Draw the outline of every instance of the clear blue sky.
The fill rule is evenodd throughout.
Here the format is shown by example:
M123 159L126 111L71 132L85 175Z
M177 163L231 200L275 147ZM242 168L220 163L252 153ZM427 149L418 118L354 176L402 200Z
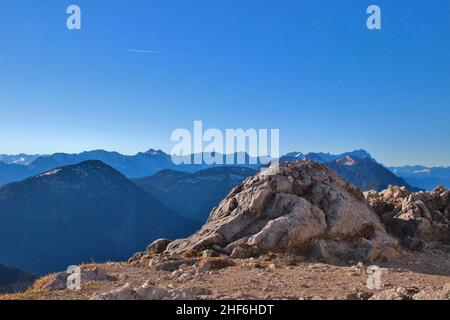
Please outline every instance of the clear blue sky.
M177 128L191 128L194 120L202 120L207 128L280 128L282 151L319 151L338 152L361 148L367 149L378 160L388 165L409 164L450 165L450 0L428 0L377 1L351 0L336 1L268 0L171 0L82 0L0 0L0 153L30 153L75 152L99 148L131 154L151 147L171 150L170 133ZM382 8L382 31L369 31L366 27L366 7L374 3ZM72 4L80 5L82 12L82 31L66 30L66 7ZM129 50L149 50L157 53L138 53Z

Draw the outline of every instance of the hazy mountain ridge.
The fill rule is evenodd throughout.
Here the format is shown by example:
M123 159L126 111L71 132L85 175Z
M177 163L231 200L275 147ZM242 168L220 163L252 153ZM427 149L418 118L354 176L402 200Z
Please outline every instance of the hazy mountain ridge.
M361 190L366 191L373 189L380 191L387 188L390 185L404 186L413 191L418 189L410 185L402 179L398 177L385 167L379 163L365 150L354 150L356 151L334 155L327 153L310 153L304 154L300 152L294 152L281 157L281 162L292 162L300 160L309 160L326 165L345 179L360 188Z
M97 150L84 152L77 154L72 154L58 153L48 156L40 157L33 161L29 166L34 172L43 172L56 167L69 165L91 160L98 160L113 167L128 177L133 178L140 177L153 174L161 170L174 167L171 157L163 152L150 149L149 151L130 156L131 155L124 155L117 152L110 152L102 150Z
M393 185L406 188L411 191L418 191L418 189L410 185L401 178L398 177L382 165L368 158L363 159L349 156L336 160L324 164L330 168L343 177L343 178L359 187L363 191L373 190L381 191L385 189L390 185Z
M410 184L426 190L433 190L436 186L441 185L447 188L450 188L450 167L428 167L417 165L415 166L411 166L389 167L389 168L393 173L402 178Z
M196 153L188 156L191 164L184 164L178 165L173 162L171 155L167 154L160 150L151 149L145 152L134 155L124 155L117 152L111 152L103 150L98 150L88 151L77 154L58 153L38 157L27 165L4 164L0 163L0 185L21 180L25 178L63 166L72 165L91 160L99 160L119 171L130 179L150 176L162 170L169 169L186 172L194 172L213 167L222 166L222 164L209 165L204 162L200 164L195 164ZM244 159L243 166L255 169L259 168L259 162L255 159L244 153L237 153L232 155L233 163L237 163L240 158ZM224 166L227 162L227 155L217 154L216 157L221 160Z
M132 180L139 186L160 201L164 205L180 214L193 219L201 223L205 222L210 212L229 192L233 188L241 184L243 180L251 176L255 175L258 171L244 167L223 166L219 167L210 168L194 173L188 173L171 170L165 170L158 172L154 176Z
M5 293L10 293L19 292L24 290L28 288L36 279L34 275L11 266L0 264L0 294Z
M334 161L340 159L348 157L352 157L356 158L363 159L367 158L373 161L375 161L369 153L364 150L360 149L354 151L337 154L333 154L320 152L316 153L312 152L305 154L301 152L292 152L285 155L281 157L281 162L289 162L301 160L309 160L314 161L318 163L326 163Z
M8 164L16 164L27 165L29 164L39 157L40 157L45 155L36 154L32 155L21 153L22 154L12 155L4 154L0 154L0 162L2 162Z
M363 190L370 188L381 190L385 188L390 184L401 186L406 186L416 191L416 187L424 189L432 189L439 184L446 186L450 185L450 169L446 168L407 167L387 168L378 162L366 151L361 149L340 154L291 152L281 157L280 162L292 162L300 160L311 160L319 163L328 164L339 174ZM224 165L209 165L204 162L200 164L185 164L178 165L174 164L170 155L160 150L151 149L146 152L130 155L124 155L117 152L110 152L102 150L89 151L76 154L56 153L52 155L38 157L28 165L8 164L0 163L0 185L19 180L59 167L71 165L90 160L99 160L116 169L129 178L133 179L151 176L159 171L168 169L177 171L193 173L209 168ZM232 155L235 164L239 158L245 160L240 166L257 170L261 164L258 160L245 153L237 153ZM352 168L337 160L349 158L359 160ZM220 159L226 165L227 155L215 154L216 158ZM197 155L193 154L187 157L193 163ZM426 170L420 173L414 171Z
M194 231L198 225L193 221L182 217L162 205L155 199L116 170L100 161L87 161L79 164L58 168L18 182L9 184L0 188L0 261L39 274L64 269L69 265L92 261L121 260L139 248L143 248L155 238L184 236Z
M33 175L33 172L26 166L18 164L8 164L1 162L0 163L0 186L8 183L21 180Z

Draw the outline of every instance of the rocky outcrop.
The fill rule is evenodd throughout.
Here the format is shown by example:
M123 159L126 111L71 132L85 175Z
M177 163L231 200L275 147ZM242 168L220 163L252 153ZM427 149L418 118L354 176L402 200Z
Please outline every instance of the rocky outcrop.
M208 220L202 229L187 239L177 240L169 244L165 253L169 255L187 254L192 255L208 249L237 258L246 258L272 252L277 252L297 254L327 261L344 261L353 260L376 261L393 259L399 255L397 242L387 234L375 213L367 207L362 193L323 165L308 161L300 161L295 163L281 165L277 171L272 174L260 174L246 180L243 184L236 188L212 211Z
M390 186L385 190L380 192L372 191L365 193L369 206L378 214L386 226L388 231L400 239L401 244L410 249L419 249L430 246L435 247L447 247L450 243L450 230L449 226L450 214L450 191L441 186L430 192L418 192L412 193L403 187Z
M145 251L136 253L127 261L130 262L137 262L141 260L149 260L155 254L159 254L165 251L168 245L170 244L171 240L167 239L158 239L153 242L149 245Z
M166 239L158 239L149 245L146 251L152 253L157 253L157 254L161 253L166 250L167 246L172 242L172 240Z

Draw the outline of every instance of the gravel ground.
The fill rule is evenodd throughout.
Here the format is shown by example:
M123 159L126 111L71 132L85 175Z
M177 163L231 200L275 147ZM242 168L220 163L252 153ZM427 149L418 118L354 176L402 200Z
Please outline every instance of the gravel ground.
M40 280L33 288L22 294L0 296L0 299L36 299L69 300L90 299L94 294L108 292L129 283L134 287L139 287L149 281L155 285L167 288L186 288L197 286L208 289L212 294L200 298L205 299L284 299L302 300L317 299L367 299L380 290L369 290L366 285L368 276L366 272L368 265L364 266L355 262L350 262L346 265L334 265L301 261L291 258L282 258L275 256L268 256L258 259L234 260L235 266L217 270L205 270L196 266L183 266L175 272L157 270L147 265L131 265L127 263L111 263L83 266L83 268L101 268L116 279L112 281L94 281L82 282L82 290L47 291L42 289L42 284L49 280L52 276ZM381 290L404 288L414 292L425 292L426 297L433 298L433 293L445 288L450 289L450 255L441 252L427 254L422 253L406 256L404 260L390 265L381 266Z

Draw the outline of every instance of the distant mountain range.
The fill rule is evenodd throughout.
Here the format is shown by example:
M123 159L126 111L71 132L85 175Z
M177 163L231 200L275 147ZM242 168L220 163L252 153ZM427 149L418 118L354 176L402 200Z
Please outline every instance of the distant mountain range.
M293 152L281 157L281 162L293 162L299 160L309 160L324 164L348 181L359 187L361 190L366 191L373 189L379 191L386 189L390 185L404 186L413 191L417 191L418 189L395 175L390 170L379 163L365 150L354 150L356 151L334 155L327 153L310 153L304 154L300 152Z
M402 178L410 184L418 187L425 190L430 190L434 189L437 185L442 185L447 188L450 188L450 167L436 167L414 166L403 166L401 167L391 167L389 168L393 173Z
M231 190L248 177L256 174L259 164L249 164L250 157L246 154L247 164L243 166L174 165L170 156L161 151L153 150L132 156L99 150L77 154L57 154L37 157L27 165L12 163L0 163L0 182L20 180L0 187L0 262L39 274L65 269L69 265L92 261L123 260L157 238L180 238L193 233L207 218L209 214ZM423 167L386 168L363 149L336 155L321 153L291 153L280 158L281 162L292 162L300 160L311 160L324 164L363 190L381 190L390 185L405 186L414 191L409 181L427 182L431 188L436 186L427 180L431 174L446 179L446 167L429 171ZM406 181L392 172L405 176Z
M56 153L51 155L37 156L15 155L3 156L4 159L10 159L6 162L0 161L0 185L20 180L59 167L76 164L85 161L94 160L98 160L116 169L129 178L139 178L152 175L162 170L169 169L186 172L194 172L211 167L215 167L219 165L196 164L188 164L178 165L174 164L170 155L160 150L149 149L147 152L139 153L135 155L125 155L115 152L110 152L102 150L89 151L76 154ZM236 160L240 154L244 159L244 166L257 169L259 164L252 164L249 156L244 153L238 153L231 156ZM29 160L20 164L12 162L13 159L20 159L25 158ZM217 157L221 157L224 163L226 163L226 155L217 154ZM192 163L195 155L191 155Z
M323 153L322 152L316 153L307 153L305 154L301 152L292 152L285 155L281 157L281 162L291 162L299 160L309 160L324 164L345 158L350 157L358 159L368 159L372 161L376 162L368 152L360 149L361 150L357 150L350 152L346 152L341 154L337 154Z
M65 269L72 264L94 261L124 260L135 252L143 249L153 240L163 237L176 238L189 235L199 227L198 223L179 215L162 205L158 201L116 170L100 161L93 160L54 169L19 182L9 184L0 188L0 262L39 274Z
M2 162L8 164L14 164L27 165L29 164L39 157L43 156L45 155L38 155L40 154L32 155L24 154L12 155L0 154L0 162Z
M414 187L401 178L396 176L396 175L382 165L368 158L356 158L348 155L347 157L338 159L331 162L325 163L328 167L337 173L343 178L359 187L362 191L374 190L381 191L385 189L390 185L403 186L413 192L418 191L418 188Z
M0 185L19 180L59 167L71 165L90 160L99 160L119 171L130 179L148 177L162 170L168 169L183 172L194 173L218 165L196 164L175 165L172 161L171 156L160 150L151 149L146 152L131 155L123 155L119 153L100 150L91 151L73 154L58 153L44 156L32 155L2 156L6 163L0 162ZM281 162L290 162L300 160L310 160L329 165L336 172L363 190L374 188L378 190L384 189L390 184L394 185L405 186L413 190L417 188L426 189L433 189L436 185L441 184L448 186L450 168L401 167L395 168L387 168L380 164L366 150L356 150L340 154L291 152L281 157ZM241 166L257 170L260 164L251 164L253 159L246 154L239 154L247 160ZM225 155L216 155L225 160ZM238 158L238 154L233 154L234 159ZM424 172L419 172L422 170L431 170ZM346 158L353 159L347 162ZM195 155L191 155L192 160Z
M0 161L0 186L7 183L21 180L55 168L76 164L86 161L93 160L98 160L111 166L125 175L130 178L141 177L151 175L161 170L175 167L170 156L161 151L151 150L144 153L139 153L133 156L129 156L114 152L110 152L102 150L89 151L76 154L56 153L52 155L34 156L19 155L15 156L2 156L9 161L5 162ZM23 158L29 161L20 164L12 162L15 159L21 159Z
M194 173L188 173L171 170L163 170L149 177L132 180L139 186L158 200L164 205L178 213L201 223L205 223L212 209L219 204L221 200L225 198L232 189L242 183L243 180L256 174L256 170L244 167L216 167L207 169Z
M94 160L99 160L106 164L111 166L125 175L130 178L136 178L150 175L164 169L175 167L169 155L161 151L150 149L149 151L131 156L125 155L115 152L110 152L102 150L97 150L73 154L58 153L48 156L42 156L37 158L28 165L29 169L35 173L44 172L53 168L75 164L85 161Z

